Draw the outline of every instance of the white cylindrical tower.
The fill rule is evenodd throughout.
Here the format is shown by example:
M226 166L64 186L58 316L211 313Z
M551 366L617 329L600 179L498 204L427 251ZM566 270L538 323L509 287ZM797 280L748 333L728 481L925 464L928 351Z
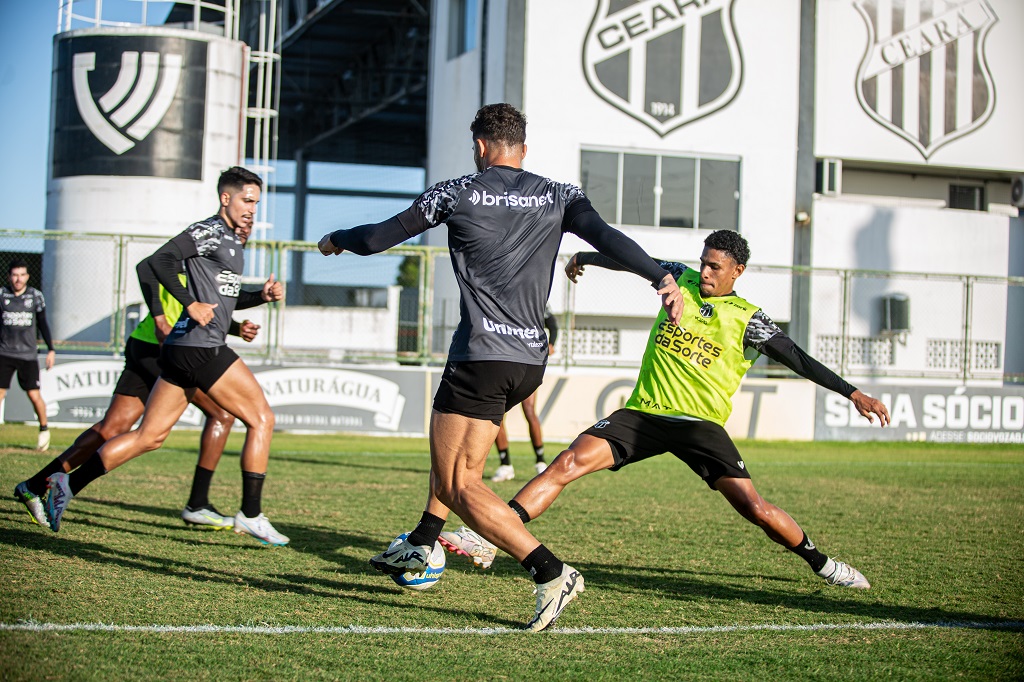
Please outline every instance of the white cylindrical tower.
M106 233L167 238L218 210L216 185L220 172L240 162L244 137L247 46L239 40L231 10L226 11L223 26L196 21L175 25L101 25L64 31L55 35L51 107L50 159L47 194L46 229L72 233ZM156 247L154 241L131 244L125 254L126 270L117 263L118 252L111 240L74 238L47 241L44 253L45 291L54 337L83 342L111 340L112 292L126 286L129 300L139 300L133 265ZM130 274L119 284L119 270Z

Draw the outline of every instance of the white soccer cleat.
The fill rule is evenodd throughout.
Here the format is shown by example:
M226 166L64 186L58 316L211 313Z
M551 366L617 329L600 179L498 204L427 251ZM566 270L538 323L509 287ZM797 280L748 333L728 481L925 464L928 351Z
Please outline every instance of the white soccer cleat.
M55 532L59 531L62 517L73 496L69 486L69 474L58 472L47 477L48 491L45 506L45 511L49 527Z
M23 481L17 485L14 491L14 498L24 504L33 522L43 526L48 526L48 523L42 500L28 489L27 481Z
M535 614L532 620L528 622L526 627L535 632L540 632L554 623L568 604L580 593L585 590L584 579L580 573L567 564L563 564L562 574L554 580L536 586L537 600Z
M497 547L466 526L462 526L456 532L441 532L439 539L440 544L448 551L470 558L474 565L486 570L491 566L496 556Z
M193 509L186 505L181 513L181 518L186 524L196 526L205 526L216 530L234 528L234 519L220 514L214 507L210 506L197 509Z
M826 584L859 589L870 589L870 584L864 576L856 569L844 562L830 559L831 566L828 564L817 574L826 580Z
M512 465L500 465L490 480L493 482L501 482L515 479L515 473Z
M37 444L36 449L39 451L45 451L49 448L51 436L49 430L45 430L39 432L37 439Z
M542 461L538 461L535 465L535 469L537 474L542 474L547 469L548 465Z
M276 530L264 514L260 513L255 517L247 517L240 510L233 519L233 529L236 534L249 534L262 543L275 546L283 546L288 544L289 538Z
M389 575L400 575L406 573L419 574L427 570L430 556L433 548L427 545L419 546L411 544L406 537L398 536L385 551L371 558L370 563L376 570Z

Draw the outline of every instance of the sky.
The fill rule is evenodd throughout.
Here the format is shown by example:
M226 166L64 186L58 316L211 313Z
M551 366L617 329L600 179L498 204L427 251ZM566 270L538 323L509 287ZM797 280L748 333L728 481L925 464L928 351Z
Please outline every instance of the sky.
M50 111L50 93L52 58L52 39L57 27L58 0L0 0L0 121L0 228L36 230L44 230Z

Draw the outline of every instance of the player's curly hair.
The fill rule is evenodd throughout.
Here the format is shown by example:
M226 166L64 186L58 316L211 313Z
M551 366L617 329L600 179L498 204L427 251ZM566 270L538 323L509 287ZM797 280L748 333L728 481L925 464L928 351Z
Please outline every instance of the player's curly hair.
M239 166L234 166L222 172L219 178L217 192L220 194L227 190L230 191L238 191L248 184L252 184L262 189L263 185L262 179L256 174L249 170Z
M525 143L526 135L526 118L520 111L510 104L506 103L486 105L479 110L470 127L474 139L481 139L491 142L498 142L512 147L521 146Z
M723 251L729 255L740 265L746 265L750 256L749 246L746 239L735 231L723 229L713 232L705 239L704 243L707 248Z

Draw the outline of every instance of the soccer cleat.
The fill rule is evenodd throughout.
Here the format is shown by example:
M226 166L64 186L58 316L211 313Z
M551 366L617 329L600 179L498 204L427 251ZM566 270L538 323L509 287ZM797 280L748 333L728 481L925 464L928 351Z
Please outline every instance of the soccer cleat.
M497 547L466 526L462 526L456 532L441 532L439 539L440 544L448 551L470 558L474 565L486 570L491 566L496 556Z
M209 527L215 530L233 528L234 524L234 519L220 514L216 509L211 506L195 509L186 505L181 513L182 520L188 525Z
M37 439L37 445L36 449L39 451L45 451L49 448L51 435L49 430L45 430L39 432Z
M856 569L844 562L830 559L831 567L827 564L818 575L825 579L827 584L860 589L870 589L870 584L864 576Z
M269 521L266 516L261 513L254 517L247 517L240 510L233 519L233 529L236 534L249 534L262 543L275 546L283 546L288 544L289 538L276 530Z
M55 532L59 531L62 517L73 496L69 486L69 475L58 471L47 478L48 490L45 506L45 511L49 527Z
M428 560L433 548L427 545L419 546L409 543L406 538L392 542L386 550L370 559L370 563L376 570L389 575L400 575L404 573L411 573L416 574L424 572L428 566Z
M501 482L515 479L515 474L514 469L512 465L500 465L490 480L493 482Z
M537 601L535 614L532 620L528 622L526 627L535 632L540 632L554 623L568 604L580 593L585 590L583 577L579 572L565 563L561 575L554 580L536 586Z
M538 475L542 473L547 469L548 465L542 461L538 461L535 465L535 470Z
M28 489L27 481L23 481L17 485L14 491L14 495L15 499L23 503L34 523L44 526L48 526L48 523L42 500Z

